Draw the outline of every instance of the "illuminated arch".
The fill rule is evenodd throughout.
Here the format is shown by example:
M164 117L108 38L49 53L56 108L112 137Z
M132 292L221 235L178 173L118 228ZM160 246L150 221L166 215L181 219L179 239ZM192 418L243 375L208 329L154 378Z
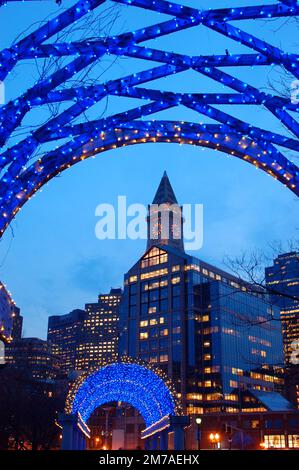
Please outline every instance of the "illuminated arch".
M245 31L241 24L246 20L299 17L299 5L297 0L273 0L273 4L217 8L210 2L209 9L201 10L165 0L110 0L114 3L123 5L129 15L134 7L168 15L162 22L157 15L157 23L113 36L64 42L54 41L57 35L96 9L105 8L106 0L80 0L75 4L62 11L27 36L0 52L0 80L4 81L16 65L24 60L38 60L53 57L68 60L21 95L0 108L0 166L0 237L25 202L46 182L65 169L87 157L119 146L153 141L186 143L214 148L245 160L268 173L299 196L299 168L286 157L288 151L298 157L299 141L298 101L262 91L236 76L241 68L280 65L295 79L299 80L299 55L287 52ZM192 28L207 29L248 48L249 53L232 53L227 49L225 55L188 55L151 47L149 41ZM138 73L133 69L129 75L104 82L90 85L84 81L77 87L70 82L77 73L85 70L106 55L128 58L150 64ZM150 82L175 75L191 71L199 77L206 77L228 89L218 93L184 93L150 87ZM289 135L260 127L233 114L233 105L261 107L289 131ZM63 111L50 118L46 124L38 123L18 142L12 138L31 109L64 102ZM109 97L119 97L128 99L128 109L115 115L108 112L102 119L79 122L87 109ZM180 106L188 109L216 124L183 123L157 120L144 121L147 117L174 108L179 116ZM130 98L140 101L140 106L130 108ZM27 1L23 7L30 7L34 2ZM229 105L229 113L223 110L223 105ZM52 142L56 150L48 151ZM0 9L5 2L0 0Z
M9 186L9 195L6 200L6 204L1 206L2 214L0 218L0 236L4 232L8 225L28 199L46 183L56 175L85 159L109 150L129 145L160 142L169 143L186 144L205 147L220 151L248 162L259 168L281 182L290 189L297 194L299 185L299 174L295 166L279 153L274 146L268 146L267 150L247 137L233 133L229 136L221 130L221 126L209 125L204 126L192 123L164 121L147 121L145 122L132 122L112 130L100 133L97 137L90 139L84 144L74 146L65 153L56 151L46 155L30 166L27 170L23 172L14 184ZM52 164L55 158L55 165Z
M157 369L141 361L128 358L123 358L117 362L112 362L105 365L92 372L83 373L75 382L71 388L66 401L65 411L67 414L74 415L78 414L85 424L95 409L106 403L113 402L124 402L130 404L139 411L144 420L147 428L167 416L181 415L181 406L175 390L170 381L164 373Z

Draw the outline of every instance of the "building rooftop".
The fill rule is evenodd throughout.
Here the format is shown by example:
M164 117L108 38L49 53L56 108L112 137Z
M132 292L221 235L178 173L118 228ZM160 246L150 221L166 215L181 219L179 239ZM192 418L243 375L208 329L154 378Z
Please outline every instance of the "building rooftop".
M173 204L178 204L176 197L170 182L167 174L165 170L157 190L154 198L152 204L157 204L159 205L164 203Z
M294 406L286 399L280 394L276 392L269 392L254 390L250 390L250 393L256 398L266 407L268 411L289 411L294 410Z

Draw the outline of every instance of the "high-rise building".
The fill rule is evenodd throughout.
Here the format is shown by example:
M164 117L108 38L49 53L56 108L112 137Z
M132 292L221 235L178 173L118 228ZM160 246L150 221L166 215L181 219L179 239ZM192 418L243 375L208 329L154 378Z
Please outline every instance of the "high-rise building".
M84 370L96 367L103 362L116 359L118 352L118 331L119 307L122 296L122 289L111 289L109 293L105 294L99 294L97 303L89 303L85 305L85 310L75 310L66 315L54 316L49 317L48 326L48 341L51 342L53 354L59 359L61 371L65 373L74 370Z
M287 364L292 363L291 358L297 341L299 346L299 252L290 252L281 254L273 261L273 266L266 268L265 272L267 285L271 293L271 297L273 301L280 309L283 330L283 334L285 358Z
M48 342L38 338L20 338L8 343L5 349L5 359L7 366L11 366L17 369L26 371L30 373L33 379L42 380L55 379L58 371L58 366L57 359L52 354L50 346Z
M19 310L16 306L10 294L6 288L3 283L0 282L0 340L2 339L6 342L12 341L13 335L13 329L17 326L16 320L14 323L14 317L20 321L21 321L22 317L20 317Z
M15 306L12 315L12 337L13 341L21 339L22 335L23 319L23 318L20 314L20 310L19 308Z
M175 195L166 172L165 171L154 198L152 204L148 206L147 229L148 236L147 241L147 250L159 243L160 246L172 246L180 251L184 251L183 234L183 221L182 208L178 203Z
M82 340L78 346L76 364L76 369L90 369L98 366L105 361L116 360L118 352L118 333L119 307L122 296L122 289L111 289L109 294L100 294L97 303L89 303L85 305L86 313L83 324L83 331Z
M165 173L154 199L155 207L152 226L158 226L158 230L153 232L149 226L148 233L155 236L147 243L147 250L125 275L124 295L120 312L120 354L126 354L157 365L173 380L186 411L191 414L207 412L266 410L269 404L264 398L263 392L272 392L272 400L276 393L275 388L283 382L275 367L282 364L282 335L278 308L272 306L265 292L253 292L251 286L228 273L185 253L181 229L181 239L173 236L184 217ZM173 203L176 213L180 209L180 217L176 217L176 228L171 231L167 242L163 235L163 220L156 208L161 203L170 214ZM148 222L150 225L150 206Z
M61 373L66 373L76 369L76 363L78 350L78 346L83 342L83 324L86 317L86 312L83 310L77 309L65 315L60 315L50 316L48 322L48 334L47 338L51 346L53 355L59 360Z

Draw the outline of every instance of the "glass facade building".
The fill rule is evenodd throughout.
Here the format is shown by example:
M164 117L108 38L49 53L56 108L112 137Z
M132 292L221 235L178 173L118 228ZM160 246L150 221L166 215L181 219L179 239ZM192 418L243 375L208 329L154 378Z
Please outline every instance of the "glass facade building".
M76 369L77 352L78 346L83 340L83 323L87 313L83 310L77 309L65 315L60 315L50 316L48 320L48 333L47 338L52 350L52 353L59 361L61 373L67 373L72 370Z
M19 310L16 306L10 294L3 283L0 282L0 338L6 342L12 341L14 335L16 335L21 331L17 327L18 320L20 324L19 327L22 328L22 318Z
M122 296L122 289L111 289L109 294L100 294L97 303L90 303L85 305L86 315L83 322L83 333L82 340L77 346L76 370L93 368L99 366L105 361L109 361L117 359L118 349L118 334L119 306Z
M291 357L293 352L296 348L295 341L299 346L299 252L289 252L278 256L273 262L273 266L266 268L265 272L266 276L266 282L268 287L272 293L271 297L274 303L280 308L283 332L285 359L287 364L291 363Z
M59 359L61 371L67 373L72 370L77 370L90 369L98 366L104 361L108 361L116 359L118 351L118 332L119 306L122 296L122 289L111 289L108 294L100 294L96 303L89 303L85 305L85 310L75 310L66 315L50 316L48 323L48 340L52 346L53 355Z
M181 397L184 408L190 414L207 412L236 411L257 408L256 401L247 391L251 390L273 391L282 380L276 372L275 366L282 363L282 334L278 308L272 307L267 296L263 293L251 293L250 286L229 274L185 253L183 246L171 241L159 243L159 239L154 243L150 243L146 252L125 275L123 300L120 312L120 354L125 354L155 364L165 371L172 380ZM171 186L164 174L158 192L162 195L160 200L155 196L155 203L167 205L166 195L171 193L170 188L161 190L161 184ZM274 321L268 321L270 314Z
M7 365L17 369L28 371L31 373L33 379L38 380L42 380L55 379L59 369L57 359L52 353L51 348L48 342L37 338L23 338L21 339L15 340L8 344L5 350L5 359Z

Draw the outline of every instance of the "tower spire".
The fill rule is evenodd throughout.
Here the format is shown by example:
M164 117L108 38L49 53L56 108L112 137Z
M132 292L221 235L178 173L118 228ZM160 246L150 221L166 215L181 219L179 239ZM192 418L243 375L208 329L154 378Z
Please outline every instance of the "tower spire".
M148 206L148 215L147 219L148 227L148 234L147 249L157 245L170 246L184 252L183 233L183 220L182 209L179 205L166 171L164 171L163 175L153 200L152 204Z
M165 204L163 203L172 204L178 204L177 200L172 187L166 171L164 171L163 175L155 195L152 204Z

